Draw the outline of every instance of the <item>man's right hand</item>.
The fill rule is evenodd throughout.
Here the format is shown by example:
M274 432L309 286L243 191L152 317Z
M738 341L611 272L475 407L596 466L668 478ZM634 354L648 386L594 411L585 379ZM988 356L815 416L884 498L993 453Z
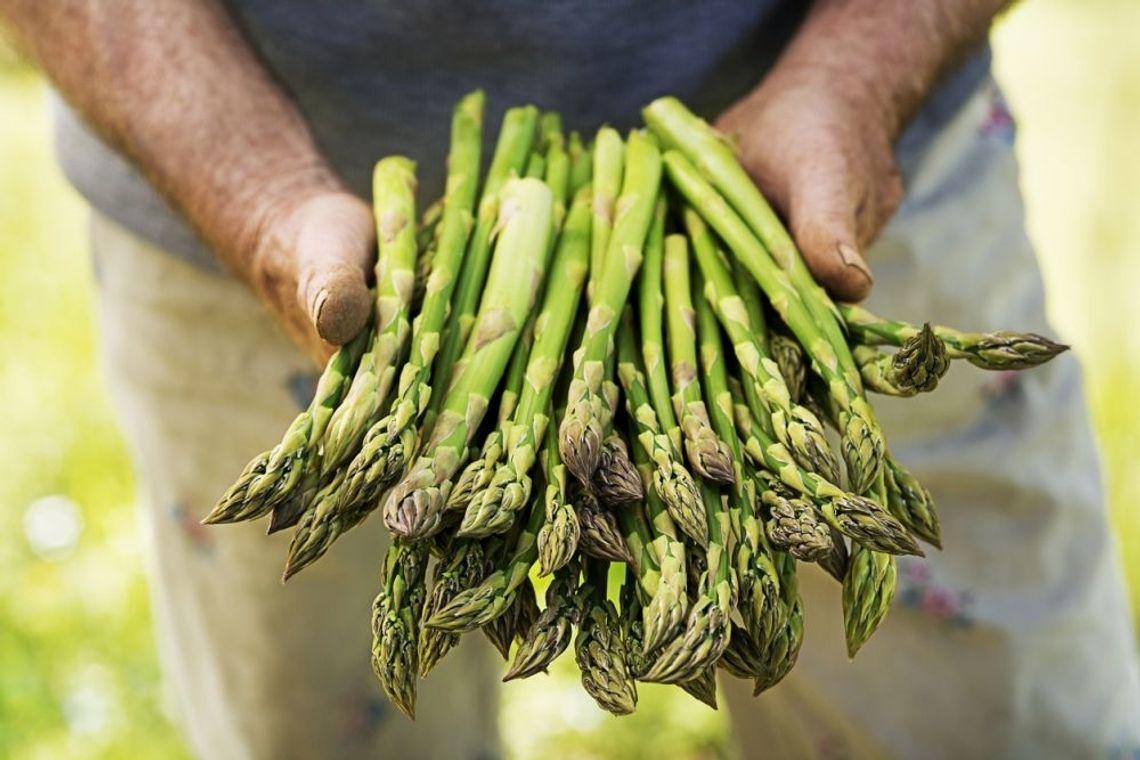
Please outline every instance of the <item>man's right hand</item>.
M179 208L226 267L248 283L293 340L315 360L324 363L335 345L348 341L366 322L372 305L365 280L375 251L373 217L365 201L348 193L325 161L301 114L270 75L230 17L224 0L120 0L96 2L89 0L0 0L0 16L21 46L38 61L55 86L100 134L129 158L172 203Z
M363 200L347 192L323 191L270 211L259 223L253 237L250 265L244 276L292 339L322 366L336 346L348 341L365 325L371 312L373 300L366 283L369 269L375 256L375 231L371 210Z

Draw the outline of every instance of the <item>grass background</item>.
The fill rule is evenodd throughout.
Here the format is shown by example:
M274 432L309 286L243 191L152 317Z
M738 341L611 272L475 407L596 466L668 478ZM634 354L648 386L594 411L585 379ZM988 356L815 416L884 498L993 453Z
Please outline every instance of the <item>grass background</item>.
M0 46L0 400L0 463L0 757L63 760L70 758L185 757L187 752L162 712L135 516L130 465L107 404L97 365L84 205L62 179L51 159L45 89L35 73ZM1031 233L1039 248L1052 319L1086 364L1088 396L1098 430L1112 513L1136 608L1140 608L1140 447L1140 403L1134 391L1140 371L1140 334L1130 322L1140 317L1134 298L1140 273L1140 49L1133 36L1140 27L1140 5L1126 0L1040 0L1017 7L995 32L996 68L1019 122L1019 145ZM511 756L560 758L719 757L727 754L724 718L662 689L646 688L637 715L617 721L599 712L581 693L565 657L552 678L511 686L506 693L504 737Z

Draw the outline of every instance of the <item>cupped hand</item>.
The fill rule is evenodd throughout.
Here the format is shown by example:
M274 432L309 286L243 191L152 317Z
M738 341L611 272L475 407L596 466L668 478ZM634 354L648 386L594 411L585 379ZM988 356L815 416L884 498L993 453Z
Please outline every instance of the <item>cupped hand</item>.
M278 209L262 221L256 234L252 261L248 277L251 285L293 341L322 366L337 346L348 341L367 323L373 302L367 283L368 272L375 256L375 230L370 206L357 196L341 191L324 191Z
M859 301L869 294L873 281L864 253L896 209L902 197L901 179L892 154L892 122L872 98L858 96L859 88L842 78L811 71L780 71L779 67L758 88L726 110L716 125L738 144L742 164L789 225L790 231L815 277L837 300Z

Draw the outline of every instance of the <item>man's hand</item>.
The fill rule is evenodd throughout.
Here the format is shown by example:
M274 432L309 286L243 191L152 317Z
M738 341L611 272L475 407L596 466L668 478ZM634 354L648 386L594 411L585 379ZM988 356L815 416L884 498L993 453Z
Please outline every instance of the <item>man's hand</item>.
M268 215L258 231L247 276L250 283L293 340L322 365L336 345L347 342L364 326L371 311L372 299L366 285L366 276L375 252L375 231L370 207L358 197L344 192L324 192L304 199Z
M901 202L902 187L891 146L930 88L985 36L992 18L1009 0L816 0L809 16L774 69L758 88L727 110L718 121L719 128L737 141L744 166L785 219L814 276L839 300L856 301L868 296L873 280L863 254Z
M737 142L742 163L774 206L782 212L793 236L815 277L836 299L855 302L868 296L873 281L864 259L864 252L897 207L901 197L901 182L891 151L891 138L875 112L842 91L836 83L808 75L782 75L778 70L749 96L735 104L718 121L717 126Z
M313 359L323 363L335 344L348 341L366 323L371 303L365 282L374 249L373 219L365 202L349 194L326 164L300 113L262 65L229 16L222 0L0 0L0 16L61 92L102 136L135 162L152 183L183 212L221 261L255 290L285 330Z

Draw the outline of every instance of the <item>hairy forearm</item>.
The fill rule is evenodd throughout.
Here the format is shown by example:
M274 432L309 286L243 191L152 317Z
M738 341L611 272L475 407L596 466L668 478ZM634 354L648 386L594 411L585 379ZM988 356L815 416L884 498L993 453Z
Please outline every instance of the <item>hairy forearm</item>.
M69 102L111 143L134 161L153 184L181 210L220 257L239 274L249 275L261 229L273 218L312 195L341 187L322 159L299 113L270 77L217 0L0 0L0 16Z
M1009 4L1011 0L816 0L800 31L784 53L773 74L778 77L797 78L827 77L833 85L838 84L872 118L877 118L894 139L934 85L984 39L995 16Z

